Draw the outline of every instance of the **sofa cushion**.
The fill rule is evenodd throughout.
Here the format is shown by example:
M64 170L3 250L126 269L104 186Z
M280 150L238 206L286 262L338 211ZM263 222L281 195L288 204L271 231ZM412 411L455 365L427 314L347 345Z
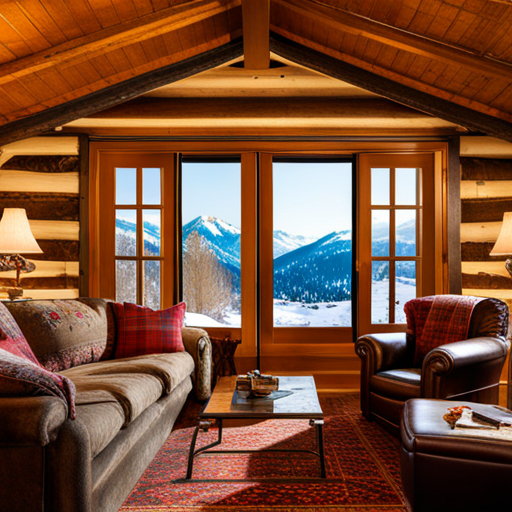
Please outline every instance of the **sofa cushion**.
M114 333L112 328L113 320L112 313L108 311L109 307L107 300L83 298L74 300L40 300L5 303L17 322L22 328L25 336L39 362L47 369L55 372L86 363L93 362L109 356L112 350Z
M148 407L155 402L164 394L164 390L159 379L151 375L139 373L117 373L113 374L91 375L82 375L73 377L73 382L75 385L78 393L100 391L106 391L114 397L122 408L124 414L123 429L127 426L143 412Z
M121 304L115 303L114 308L118 331L117 344L115 354L115 358L123 358L155 353L171 353L184 351L182 332L186 306L184 302L167 309L156 311L149 308L128 303Z
M12 316L4 304L0 302L0 396L31 396L40 394L57 396L67 402L69 418L75 419L75 389L73 383L67 378L49 371L40 365Z
M76 398L76 404L77 418L84 423L89 434L91 453L91 458L93 458L105 448L119 432L125 423L125 415L122 406L113 394L107 391L101 390L92 390L88 391L78 391Z
M113 375L131 373L147 374L156 377L160 382L165 394L171 393L180 383L191 375L194 371L194 361L191 355L187 352L177 352L179 353L152 354L123 359L115 360L103 361L69 369L61 373L74 381L81 376L90 376Z

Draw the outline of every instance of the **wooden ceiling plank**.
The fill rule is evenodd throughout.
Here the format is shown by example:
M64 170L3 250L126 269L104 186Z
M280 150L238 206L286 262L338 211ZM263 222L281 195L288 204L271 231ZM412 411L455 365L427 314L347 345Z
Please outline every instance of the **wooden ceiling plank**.
M54 21L58 25L60 29L69 40L81 37L85 34L81 27L80 20L76 20L70 11L68 10L67 5L63 0L41 0L42 4Z
M270 64L269 37L270 9L270 0L242 0L242 17L244 48L244 67L247 69L268 69Z
M0 127L0 148L8 143L40 134L79 118L128 100L158 87L181 80L198 73L220 66L241 56L243 52L243 42L238 39L217 48L154 71L111 86L104 89L79 98L72 102L49 109L31 117L6 124Z
M158 35L152 39L153 43L154 43L157 54L157 58L164 58L169 57L169 53L166 46L164 39L162 35ZM215 37L210 38L215 40Z
M43 103L48 100L54 98L56 95L54 91L42 80L35 74L33 74L26 77L21 78L19 82L23 87L31 92L37 101L39 103Z
M152 15L127 22L87 35L46 51L24 57L0 66L0 83L15 80L18 76L22 76L72 59L74 63L88 59L95 55L104 53L106 47L110 50L118 48L141 41L150 37L193 24L200 20L239 5L240 0L195 0L186 4L167 10L160 11Z
M317 4L313 5L303 3L298 0L273 0L302 15L312 19L320 20L325 24L332 27L368 37L389 45L397 47L419 55L442 60L474 69L479 69L483 72L494 77L506 79L512 82L512 66L507 64L492 60L455 47L443 44L363 18L359 17L347 12L321 6Z
M292 61L327 75L366 89L392 100L473 130L480 131L512 142L512 123L457 104L396 82L377 74L370 72L286 39L280 36L272 34L270 42L271 51Z
M112 0L88 0L88 1L103 29L104 29L118 25L121 21L118 16L116 11L111 1Z
M42 5L39 0L27 0L23 3L18 4L19 8L30 21L52 46L58 45L67 41L66 37L60 28Z
M123 50L127 56L131 63L133 68L136 68L148 63L148 60L140 42L137 42L123 48Z
M166 33L162 35L169 55L171 55L183 51L183 46L182 48L181 42L178 35L176 31Z
M32 54L32 52L25 40L20 37L20 36L8 22L0 16L0 31L2 42L7 49L14 55L16 59L20 59Z
M132 66L123 49L116 49L106 53L105 52L105 56L115 70L116 73L120 73L132 68Z
M238 5L234 6L227 11L228 22L229 24L229 29L231 33L236 33L236 31L242 29L243 26L242 15L241 0Z
M112 3L117 15L118 19L122 22L131 20L137 18L139 15L135 6L132 0L112 0Z
M186 50L194 48L197 46L197 42L195 32L190 26L186 26L177 30L176 32L180 40L183 50Z
M151 0L138 0L134 2L134 4L137 12L137 16L143 16L149 14L153 12L153 6L151 2Z
M103 79L111 76L116 74L116 70L114 67L104 54L91 59L90 62L98 72Z
M10 2L8 3L0 4L0 14L13 28L21 38L22 38L33 53L45 50L51 47L50 43L34 25L31 21L18 6L15 2Z
M376 41L372 40L368 40L364 54L363 59L372 64L376 62L384 46L380 43ZM379 65L382 65L380 61L379 59Z
M43 82L44 82L55 92L56 96L61 96L71 91L71 88L69 84L60 74L56 69L50 69L46 70L42 70L35 75L39 76Z
M477 20L477 17L473 14L466 11L460 11L452 24L447 31L443 39L443 42L451 43L460 46L460 42L466 32L471 24Z
M77 24L79 21L81 27L85 34L89 34L95 32L100 31L102 28L91 7L87 0L65 0L66 6L72 16Z
M399 50L395 48L383 45L378 57L379 65L385 68L390 69L392 68L398 54Z
M0 65L4 64L5 63L16 59L16 55L12 52L2 43L0 43Z
M152 62L157 60L161 58L158 51L153 39L148 39L140 42L140 44L148 62ZM165 57L169 57L166 54Z

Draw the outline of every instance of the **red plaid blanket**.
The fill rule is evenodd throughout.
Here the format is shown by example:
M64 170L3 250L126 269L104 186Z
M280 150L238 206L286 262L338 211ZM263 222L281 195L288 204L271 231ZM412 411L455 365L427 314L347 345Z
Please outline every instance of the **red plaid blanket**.
M483 299L479 297L456 295L437 295L410 300L405 304L404 309L407 319L408 332L416 337L414 363L418 365L422 364L424 357L433 349L441 345L467 339L471 316L474 306Z

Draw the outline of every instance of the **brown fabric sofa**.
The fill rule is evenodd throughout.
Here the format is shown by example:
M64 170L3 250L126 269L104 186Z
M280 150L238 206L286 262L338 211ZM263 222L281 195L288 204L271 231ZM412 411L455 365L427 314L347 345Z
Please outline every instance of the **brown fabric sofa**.
M4 303L16 320L39 361L48 365L53 372L58 365L67 367L61 373L71 379L76 387L76 420L68 419L67 403L55 396L0 397L0 504L11 512L111 512L119 508L168 436L189 394L193 390L196 399L204 401L211 395L211 344L206 332L200 329L183 328L184 353L156 354L117 360L113 358L116 336L112 305L107 300L86 298L55 301L41 300Z
M414 336L404 333L393 333L366 335L357 340L355 348L357 354L361 359L361 411L366 418L379 420L395 434L399 433L400 417L405 401L415 398L431 398L468 401L493 404L498 404L500 375L510 346L507 336L509 313L507 304L499 299L487 298L478 303L472 311L467 340L442 345L429 352L420 366L414 366Z

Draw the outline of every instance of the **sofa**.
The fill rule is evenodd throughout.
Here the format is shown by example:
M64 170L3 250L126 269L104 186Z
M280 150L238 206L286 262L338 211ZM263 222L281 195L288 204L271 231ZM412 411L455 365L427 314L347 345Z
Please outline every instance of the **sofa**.
M211 343L205 330L182 327L183 352L149 354L119 359L115 357L118 331L112 302L103 299L79 298L60 300L31 300L0 303L12 316L40 364L54 375L71 380L75 388L73 412L62 397L40 392L21 393L3 385L0 400L0 508L14 512L108 512L118 510L169 435L178 416L190 394L195 400L206 401L211 393ZM0 315L0 334L3 322L10 322Z

